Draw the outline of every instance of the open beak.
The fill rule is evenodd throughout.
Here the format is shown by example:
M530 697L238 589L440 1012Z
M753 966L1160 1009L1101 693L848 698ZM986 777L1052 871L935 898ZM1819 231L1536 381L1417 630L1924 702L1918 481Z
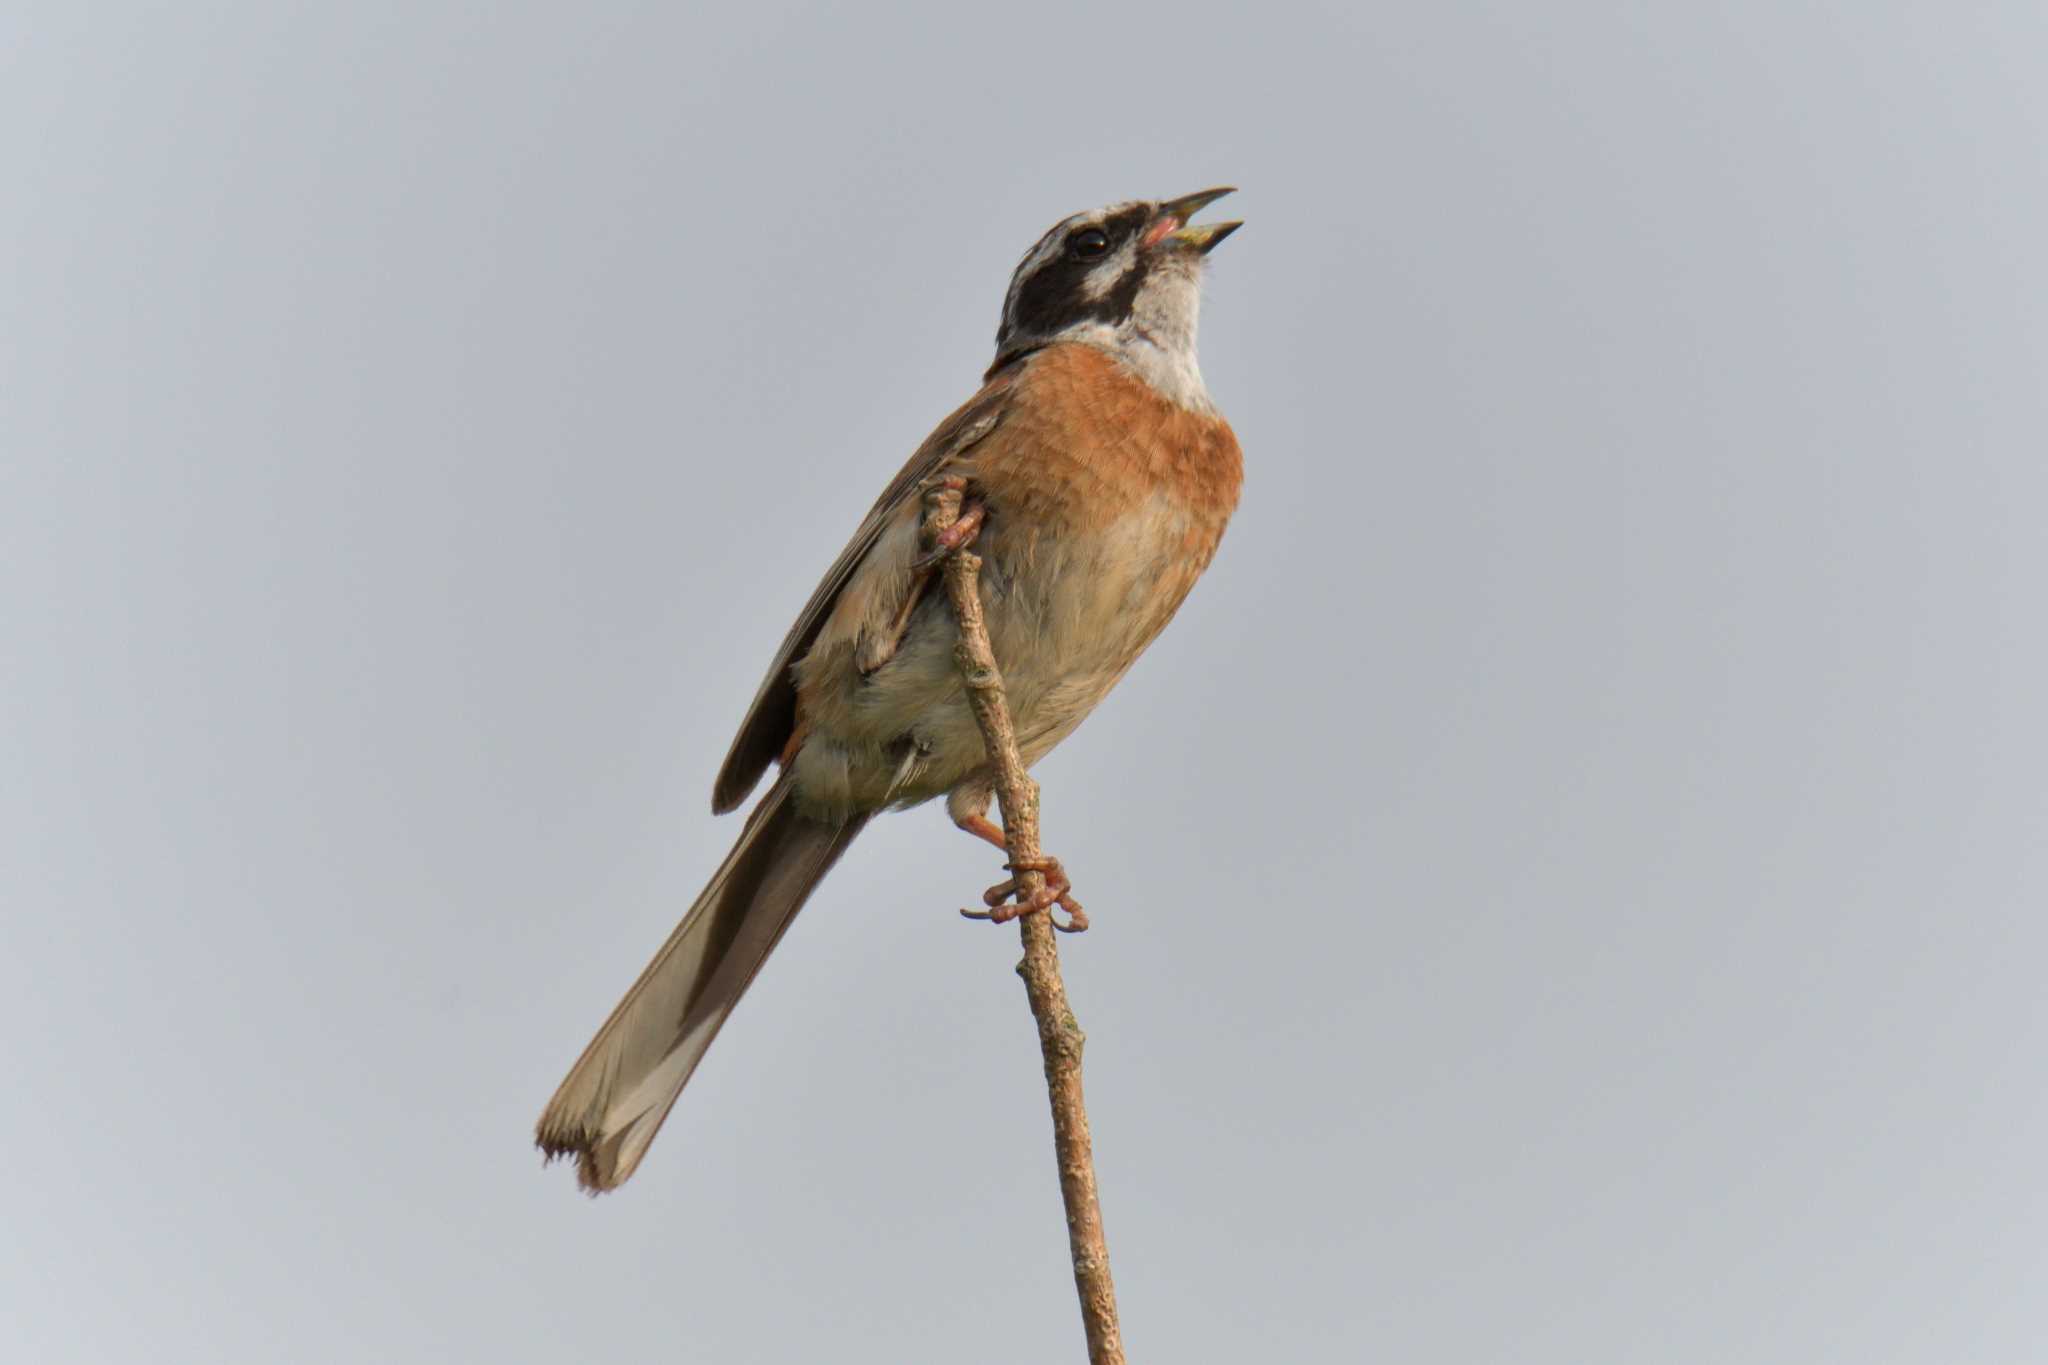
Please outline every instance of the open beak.
M1218 187L1161 203L1159 217L1147 228L1144 238L1145 246L1160 246L1205 254L1242 225L1241 221L1192 225L1189 221L1206 206L1234 191L1234 187Z

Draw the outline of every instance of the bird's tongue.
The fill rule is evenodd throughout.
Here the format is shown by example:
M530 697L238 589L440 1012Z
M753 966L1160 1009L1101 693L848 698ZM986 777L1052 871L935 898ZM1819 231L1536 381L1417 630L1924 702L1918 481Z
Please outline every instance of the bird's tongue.
M1148 248L1156 245L1168 235L1183 226L1182 220L1175 215L1165 214L1147 228L1142 240L1142 245Z

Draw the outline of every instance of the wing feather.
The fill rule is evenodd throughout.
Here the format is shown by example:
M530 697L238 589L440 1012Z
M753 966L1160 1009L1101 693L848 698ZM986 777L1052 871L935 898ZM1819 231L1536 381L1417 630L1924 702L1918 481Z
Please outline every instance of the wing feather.
M740 727L713 787L713 812L731 811L747 798L768 766L786 747L796 726L797 699L790 668L811 646L850 580L906 503L944 466L989 435L999 425L1015 384L1018 367L1012 366L992 377L976 395L940 423L889 484L807 602L778 649Z

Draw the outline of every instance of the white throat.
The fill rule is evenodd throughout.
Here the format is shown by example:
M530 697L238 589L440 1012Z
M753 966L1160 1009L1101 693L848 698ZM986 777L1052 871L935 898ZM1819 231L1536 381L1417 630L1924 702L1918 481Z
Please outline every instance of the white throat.
M1204 415L1215 411L1196 360L1201 273L1199 265L1191 261L1185 267L1156 269L1137 296L1131 315L1115 325L1093 320L1068 329L1064 338L1092 345L1109 352L1170 402Z

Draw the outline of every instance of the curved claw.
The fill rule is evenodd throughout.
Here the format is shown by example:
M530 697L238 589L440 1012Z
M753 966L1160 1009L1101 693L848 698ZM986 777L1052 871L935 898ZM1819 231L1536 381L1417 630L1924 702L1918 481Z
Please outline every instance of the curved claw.
M1069 933L1085 932L1090 922L1082 906L1071 894L1071 882L1058 859L1048 856L1005 863L1006 868L1014 872L1039 872L1045 879L1045 885L1026 901L1012 903L1010 899L1018 893L1018 878L1014 876L984 891L985 911L961 910L964 917L1004 924L1028 914L1048 912L1054 905L1065 911L1068 918L1064 923L1055 916L1051 921L1056 930Z
M1043 912L1048 914L1049 921L1056 930L1067 933L1086 932L1090 922L1081 904L1066 891L1052 892L1048 889L1026 902L999 906L990 910L987 917L999 924L1031 914ZM1064 910L1069 918L1064 922L1050 913L1054 906Z
M912 562L913 572L924 573L937 566L945 557L969 543L977 536L985 519L986 511L984 503L977 501L965 504L954 523L938 535L935 542Z
M1069 934L1086 932L1091 924L1081 905L1069 897L1062 897L1053 904L1066 911L1069 917L1064 922L1054 915L1049 922L1056 931ZM1002 923L1021 916L1015 907L1004 907L1006 913L999 916L995 910L963 908L958 912L964 919Z

